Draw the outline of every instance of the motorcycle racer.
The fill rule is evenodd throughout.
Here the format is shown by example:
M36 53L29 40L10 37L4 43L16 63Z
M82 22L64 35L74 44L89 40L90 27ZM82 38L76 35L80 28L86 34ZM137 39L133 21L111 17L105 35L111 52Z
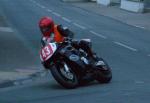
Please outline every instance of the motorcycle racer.
M65 37L70 37L72 38L74 34L74 33L67 28L68 27L64 27L61 25L56 25L51 17L42 17L40 21L39 22L39 27L41 31L42 35L42 37L41 41L42 45L44 45L50 42L50 41L54 41L59 43L64 41L65 39ZM86 40L82 39L84 40L74 40L72 44L74 47L79 49L80 48L84 50L88 55L90 57L94 59L96 59L96 57L95 53L93 53L91 49L90 42Z

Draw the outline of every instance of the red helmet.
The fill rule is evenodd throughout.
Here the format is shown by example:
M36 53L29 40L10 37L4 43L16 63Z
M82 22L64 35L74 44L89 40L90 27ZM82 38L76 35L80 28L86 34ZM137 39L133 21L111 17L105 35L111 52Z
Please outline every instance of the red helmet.
M54 20L53 22L52 18L48 17L45 17L41 18L41 19L39 23L39 26L42 33L44 37L49 37L51 33L54 33Z

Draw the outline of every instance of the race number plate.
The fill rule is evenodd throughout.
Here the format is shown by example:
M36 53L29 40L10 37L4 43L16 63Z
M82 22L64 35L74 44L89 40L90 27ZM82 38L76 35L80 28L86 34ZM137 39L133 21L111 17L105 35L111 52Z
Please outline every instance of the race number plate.
M53 55L53 51L51 45L46 45L48 46L43 47L40 52L40 56L42 61L46 61L47 60Z

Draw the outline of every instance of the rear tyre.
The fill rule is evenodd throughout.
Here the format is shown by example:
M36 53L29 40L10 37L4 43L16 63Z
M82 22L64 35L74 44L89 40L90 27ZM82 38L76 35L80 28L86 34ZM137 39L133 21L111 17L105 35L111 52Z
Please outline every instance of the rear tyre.
M106 62L106 60L105 62L102 58L98 59L104 62L104 65L99 66L95 67L97 68L96 71L96 80L101 83L109 83L110 82L112 78L112 74L111 69Z
M57 66L50 69L53 76L58 83L64 87L68 89L72 89L77 87L79 83L78 80L77 76L73 70L71 69L69 65L66 64L68 63L65 63L67 66L69 70L66 72L65 69L64 64L60 64L60 62Z

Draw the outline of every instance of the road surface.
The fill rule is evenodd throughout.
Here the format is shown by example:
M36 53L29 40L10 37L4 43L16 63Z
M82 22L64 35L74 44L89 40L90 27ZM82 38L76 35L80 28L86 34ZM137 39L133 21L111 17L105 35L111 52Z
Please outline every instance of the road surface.
M38 27L38 23L39 19L43 16L51 16L54 20L56 24L62 24L69 27L73 31L76 33L75 38L79 39L84 38L90 38L93 42L93 49L109 63L110 67L112 67L113 77L112 82L108 84L99 84L95 83L87 86L82 87L72 90L67 90L59 86L51 76L47 76L38 80L34 82L29 85L19 86L11 88L0 90L0 102L3 103L61 103L75 103L79 102L92 103L141 103L147 103L150 101L149 97L150 91L150 82L149 78L150 66L150 50L149 46L150 40L150 31L149 31L124 24L120 22L104 16L95 14L73 6L68 3L64 3L59 0L0 0L0 8L3 12L11 27L15 30L16 36L25 46L31 52L34 59L35 63L27 65L29 67L33 65L38 67L40 64L38 55L40 47L40 41L41 35ZM28 59L31 56L24 53L24 54ZM17 54L19 52L14 48ZM25 61L19 61L22 62L27 62Z

